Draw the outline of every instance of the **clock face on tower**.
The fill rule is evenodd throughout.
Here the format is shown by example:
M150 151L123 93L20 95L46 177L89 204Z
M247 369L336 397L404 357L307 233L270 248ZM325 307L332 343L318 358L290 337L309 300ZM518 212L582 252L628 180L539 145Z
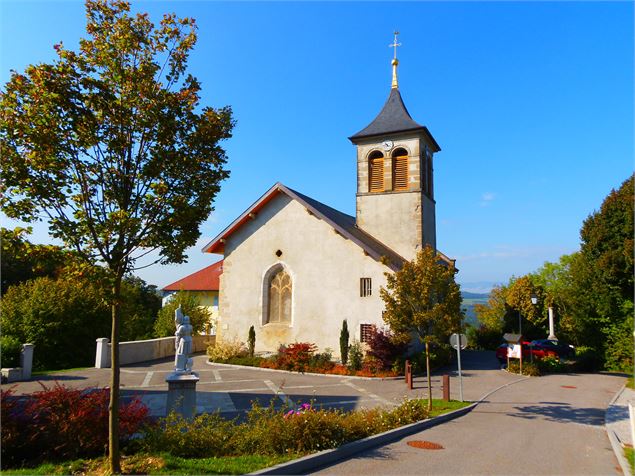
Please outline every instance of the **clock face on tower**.
M385 150L390 150L392 147L393 146L393 142L389 140L386 140L382 142L382 145Z

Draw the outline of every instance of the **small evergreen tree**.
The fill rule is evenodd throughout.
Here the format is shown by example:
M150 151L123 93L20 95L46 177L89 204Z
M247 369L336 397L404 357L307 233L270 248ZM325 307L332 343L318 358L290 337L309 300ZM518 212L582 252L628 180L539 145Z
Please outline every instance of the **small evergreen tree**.
M256 337L254 326L253 325L249 327L248 338L248 348L249 356L252 357L254 356Z
M345 321L344 319L342 327L340 334L340 347L341 361L343 365L346 365L348 360L349 342L349 333L346 319Z

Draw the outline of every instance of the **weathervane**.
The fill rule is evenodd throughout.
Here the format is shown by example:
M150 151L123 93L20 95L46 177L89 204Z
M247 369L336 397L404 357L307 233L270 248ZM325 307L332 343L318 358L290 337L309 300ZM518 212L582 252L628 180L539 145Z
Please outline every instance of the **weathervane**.
M394 57L392 61L393 70L392 81L392 88L394 89L398 88L397 73L397 67L399 63L397 56L397 47L401 46L401 43L398 43L398 39L399 31L394 31L394 42L387 46L394 48Z

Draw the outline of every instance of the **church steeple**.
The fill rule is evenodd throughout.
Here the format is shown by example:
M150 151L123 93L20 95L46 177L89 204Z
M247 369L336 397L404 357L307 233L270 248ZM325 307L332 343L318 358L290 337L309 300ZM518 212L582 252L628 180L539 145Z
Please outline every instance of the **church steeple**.
M390 94L379 114L366 127L349 138L357 147L357 200L356 225L407 259L412 259L424 245L436 246L435 206L433 184L433 155L441 149L426 127L413 120L404 103L399 90L397 71L399 62L397 58L398 32L394 32L394 42L388 46L394 48L392 63L392 80Z

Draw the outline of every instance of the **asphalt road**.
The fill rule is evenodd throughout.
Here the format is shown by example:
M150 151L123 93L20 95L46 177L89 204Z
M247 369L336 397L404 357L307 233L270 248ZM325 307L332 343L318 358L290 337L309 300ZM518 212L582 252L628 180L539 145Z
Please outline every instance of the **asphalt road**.
M604 418L607 404L624 383L624 378L605 374L584 375L554 375L517 381L493 393L470 413L460 418L411 436L389 445L359 454L355 457L316 472L315 474L466 474L475 475L512 474L535 475L617 475L621 472L605 431ZM439 444L443 449L431 450L412 447L407 442L427 441Z

